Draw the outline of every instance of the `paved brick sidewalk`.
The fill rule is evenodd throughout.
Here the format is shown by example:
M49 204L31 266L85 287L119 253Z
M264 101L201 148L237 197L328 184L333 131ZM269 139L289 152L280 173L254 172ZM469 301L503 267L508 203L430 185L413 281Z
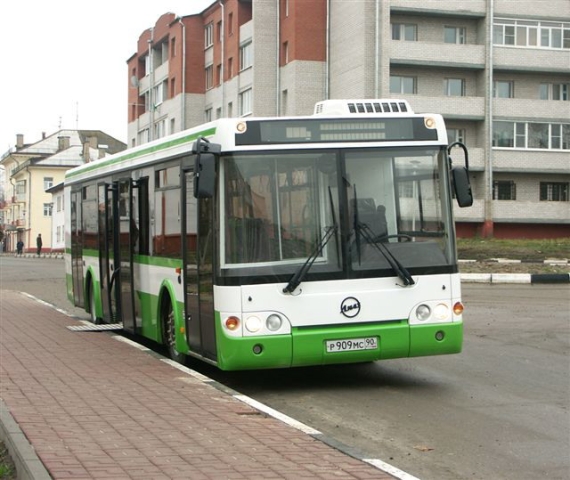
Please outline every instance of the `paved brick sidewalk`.
M251 407L216 388L114 338L107 332L71 332L66 326L77 324L75 320L20 293L2 290L0 296L0 397L53 479L197 479L389 479L393 477Z

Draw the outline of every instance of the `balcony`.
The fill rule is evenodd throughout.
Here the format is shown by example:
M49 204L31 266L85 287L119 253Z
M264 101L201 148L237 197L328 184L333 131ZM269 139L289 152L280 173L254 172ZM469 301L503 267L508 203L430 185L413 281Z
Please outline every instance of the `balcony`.
M418 95L410 95L406 97L415 113L438 113L449 119L472 120L483 121L485 113L485 101L484 97L451 97L443 96L433 97ZM393 97L401 98L402 95Z
M482 45L467 44L461 45L441 43L416 42L391 40L390 43L390 65L408 65L434 67L440 67L483 70L485 65L485 47Z
M493 65L494 71L498 72L503 71L507 72L516 71L535 73L539 72L568 74L568 61L569 55L568 50L554 50L535 48L509 47L499 46L495 45L493 56L494 56Z
M543 150L505 149L495 149L493 151L493 171L498 172L537 173L543 174L566 175L570 175L570 168L567 151Z
M486 12L486 4L485 0L471 0L468 2L463 2L460 7L454 2L444 2L440 0L390 0L390 9L392 13L415 13L429 15L437 14L442 16L469 17L481 18L485 16Z
M494 98L493 103L494 119L522 120L526 121L567 122L569 114L569 102L565 101L555 101L528 99L507 98Z

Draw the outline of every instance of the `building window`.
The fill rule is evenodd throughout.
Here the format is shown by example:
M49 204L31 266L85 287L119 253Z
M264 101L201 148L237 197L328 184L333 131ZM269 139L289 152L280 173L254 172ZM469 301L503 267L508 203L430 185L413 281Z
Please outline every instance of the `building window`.
M519 122L495 121L493 124L493 146L506 148L535 149L570 150L570 124Z
M209 24L205 26L205 48L210 48L213 44L213 38L214 34L213 30L214 30L213 24L211 21Z
M53 204L51 203L44 203L43 206L43 215L46 217L51 217L52 215Z
M174 98L176 95L176 85L175 78L171 78L170 83L170 93L169 98Z
M168 96L168 84L167 80L165 80L158 85L154 87L154 104L153 106L155 107L163 103L163 101L167 100Z
M281 106L281 114L285 117L288 113L288 89L287 91L286 89L282 91Z
M463 129L453 128L449 128L448 130L447 128L448 144L450 144L456 142L466 143L465 142L465 130Z
M213 65L210 65L205 68L205 84L206 90L212 89L213 87Z
M228 65L227 78L229 79L233 78L234 74L234 68L233 61L233 57L230 57L228 60Z
M570 91L570 84L566 83L560 84L548 83L544 83L539 85L539 99L544 100L557 100L568 101L570 97L569 93Z
M289 43L287 42L283 42L282 47L282 64L284 65L288 63L289 63Z
M444 94L447 96L465 96L465 83L464 79L450 78L445 79L444 88Z
M155 123L154 128L154 139L158 139L163 137L167 135L166 128L166 118Z
M545 22L524 20L496 19L493 26L493 41L494 45L525 47L556 49L570 49L570 23L556 22Z
M16 182L15 194L18 195L22 195L26 194L26 180L21 180Z
M222 66L220 63L216 68L216 85L221 85L222 81Z
M175 57L176 55L176 39L175 37L170 40L170 52L171 58Z
M222 21L219 21L217 24L217 39L218 43L221 43L223 39L223 26Z
M417 25L413 24L407 24L394 23L392 26L392 40L413 41L417 41Z
M170 134L175 133L175 118L171 118L170 123Z
M219 106L216 110L216 119L220 119L222 116L222 108L220 107Z
M212 121L212 108L209 108L205 110L204 115L204 120L205 122L209 122Z
M497 98L514 98L514 82L510 81L493 81L493 96Z
M444 42L454 44L466 44L466 30L464 27L444 26Z
M46 190L52 187L53 185L53 177L44 177L43 180L44 190Z
M147 76L150 74L151 70L151 57L148 55L147 54L144 58L144 66L145 76Z
M57 212L61 212L63 209L63 197L60 195L59 194L56 198L56 210Z
M250 41L240 46L240 70L244 70L252 66L253 58L253 51L252 42Z
M514 181L493 181L493 200L516 200L516 185Z
M570 197L569 196L570 184L562 182L540 182L540 201L563 201L568 202Z
M416 94L416 78L414 77L392 75L390 77L390 93L399 94Z
M228 18L228 34L229 36L233 35L233 13L229 13Z
M239 115L242 116L248 115L252 113L252 88L245 90L239 94Z

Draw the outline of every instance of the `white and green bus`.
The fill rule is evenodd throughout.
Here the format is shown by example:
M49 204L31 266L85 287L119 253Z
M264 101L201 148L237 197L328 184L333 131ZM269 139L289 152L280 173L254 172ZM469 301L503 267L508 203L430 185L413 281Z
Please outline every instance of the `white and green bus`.
M461 144L463 165L452 166L444 121L438 114L414 114L406 100L329 100L318 103L313 116L220 119L69 170L65 178L67 287L70 301L89 312L93 323L119 324L126 332L164 344L173 360L183 362L187 356L197 357L226 370L272 368L371 361L395 358L456 353L462 348L462 307L453 215L454 197L462 207L472 204L466 148Z

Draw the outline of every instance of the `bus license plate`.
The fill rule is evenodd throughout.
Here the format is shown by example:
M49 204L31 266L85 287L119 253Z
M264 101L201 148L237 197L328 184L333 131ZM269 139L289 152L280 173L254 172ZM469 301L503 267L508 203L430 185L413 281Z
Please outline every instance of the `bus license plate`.
M377 337L367 337L365 338L361 338L338 340L334 340L326 341L326 347L327 353L331 353L351 351L357 351L377 349L378 347Z

